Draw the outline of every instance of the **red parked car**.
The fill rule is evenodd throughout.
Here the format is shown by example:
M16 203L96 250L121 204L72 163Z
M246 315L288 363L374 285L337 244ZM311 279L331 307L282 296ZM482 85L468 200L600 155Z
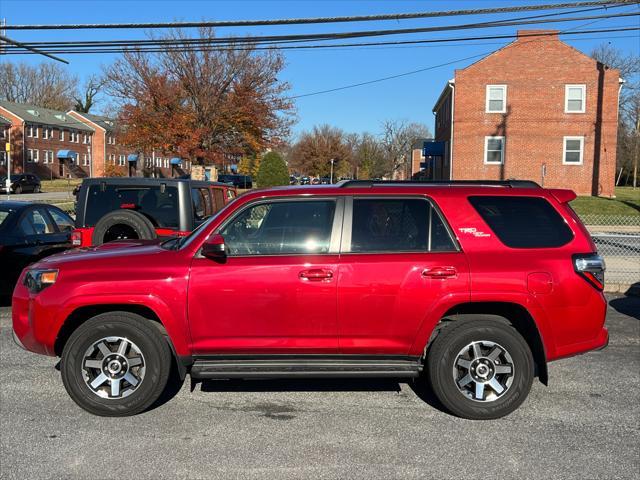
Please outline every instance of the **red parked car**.
M195 379L279 377L402 377L429 383L445 407L462 418L485 419L501 417L515 410L525 399L535 376L547 383L547 362L606 346L609 334L604 326L606 302L602 293L604 264L584 226L567 203L576 197L570 190L544 189L525 181L490 182L408 183L347 181L337 185L287 187L252 191L232 202L187 237L171 239L161 244L130 240L70 251L47 258L24 270L13 297L13 325L15 340L27 350L61 358L62 381L72 398L83 408L97 415L131 415L149 408L165 388L173 360Z
M74 246L84 246L99 245L115 240L134 239L143 239L147 240L175 236L185 236L237 196L236 188L231 184L185 179L170 179L127 177L85 178L76 193L76 228L72 234L72 242Z

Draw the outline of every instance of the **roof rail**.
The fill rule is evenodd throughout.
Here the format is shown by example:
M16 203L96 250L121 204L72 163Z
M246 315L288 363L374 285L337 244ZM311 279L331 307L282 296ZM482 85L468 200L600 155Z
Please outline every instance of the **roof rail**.
M495 180L440 180L424 181L402 180L344 180L335 185L343 188L364 188L376 186L383 186L387 185L392 186L398 185L413 186L496 186L514 188L542 188L535 181L527 180L505 180L501 181Z

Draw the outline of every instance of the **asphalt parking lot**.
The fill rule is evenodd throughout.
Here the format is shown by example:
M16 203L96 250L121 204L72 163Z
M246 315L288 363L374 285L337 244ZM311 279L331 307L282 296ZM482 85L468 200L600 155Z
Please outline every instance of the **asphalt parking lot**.
M612 338L608 349L550 364L550 387L536 382L526 403L511 416L497 421L481 422L456 419L421 399L408 384L389 381L222 381L199 384L191 393L189 378L175 398L155 409L133 418L98 418L81 410L68 398L52 359L24 352L12 343L9 308L0 308L0 479L232 478L558 478L640 478L640 298L612 298L607 321Z

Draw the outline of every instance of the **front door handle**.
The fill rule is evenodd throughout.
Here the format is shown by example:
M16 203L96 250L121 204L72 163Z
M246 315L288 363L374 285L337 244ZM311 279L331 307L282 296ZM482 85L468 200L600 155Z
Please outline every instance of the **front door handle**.
M423 277L434 278L439 279L452 278L457 276L457 270L452 266L438 266L434 267L425 268L421 274Z
M317 281L328 280L333 278L333 271L328 269L318 268L316 269L312 269L304 270L299 273L299 278L305 281Z

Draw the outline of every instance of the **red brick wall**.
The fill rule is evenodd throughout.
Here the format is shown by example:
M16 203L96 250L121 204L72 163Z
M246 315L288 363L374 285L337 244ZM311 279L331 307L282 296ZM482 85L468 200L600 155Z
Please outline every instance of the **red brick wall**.
M542 183L542 164L546 165L545 187L570 188L582 195L597 194L605 196L614 196L619 75L617 70L599 70L597 62L553 37L543 39L521 38L509 46L492 54L466 69L456 71L453 154L453 179L529 179ZM485 113L486 88L487 84L507 84L507 113ZM586 113L565 113L565 84L586 84ZM484 136L506 136L504 165L484 165ZM584 136L583 165L563 165L563 136ZM599 77L601 86L601 119L600 164L598 168L594 165L599 87ZM597 186L592 188L594 174Z
M29 149L38 150L38 161L29 162L27 153L25 153L25 172L34 173L42 179L61 178L65 178L69 176L73 178L80 178L89 176L89 166L83 165L83 155L88 154L88 149L91 145L92 138L92 133L78 130L74 130L80 134L79 142L70 142L69 130L64 129L64 140L60 140L60 128L52 127L53 133L52 138L47 139L43 138L43 129L47 126L37 125L38 133L38 138L30 137L25 132L24 145L25 152ZM61 161L56 157L59 150L71 150L77 153L77 161L71 164L69 159L63 161L63 167L61 170ZM53 152L53 161L45 164L45 151L49 151ZM88 143L83 143L85 132L88 137Z

